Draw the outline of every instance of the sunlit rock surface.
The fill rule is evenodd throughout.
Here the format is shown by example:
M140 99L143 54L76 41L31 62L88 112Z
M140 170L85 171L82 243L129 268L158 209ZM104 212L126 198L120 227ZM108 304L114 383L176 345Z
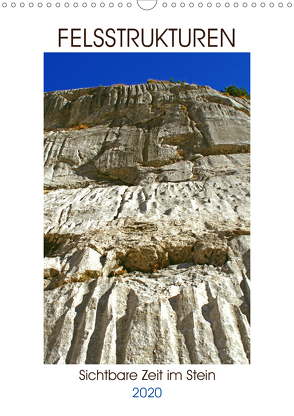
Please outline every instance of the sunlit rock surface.
M208 86L156 84L105 87L45 93L44 233L45 339L45 363L90 363L113 364L117 363L152 364L178 363L247 364L250 358L250 153L249 102L245 99L227 97Z

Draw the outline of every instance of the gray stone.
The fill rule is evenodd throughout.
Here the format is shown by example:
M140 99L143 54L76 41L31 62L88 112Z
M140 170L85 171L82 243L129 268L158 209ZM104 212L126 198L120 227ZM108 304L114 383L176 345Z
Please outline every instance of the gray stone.
M185 84L149 83L145 85L103 87L45 93L44 232L45 340L44 363L139 364L248 364L250 360L250 152L250 103L245 99L226 96L209 87Z
M107 278L90 279L89 281L66 284L58 288L45 291L45 362L59 364L81 364L85 363L104 364L248 364L250 327L246 317L240 310L243 293L240 288L241 274L233 273L229 276L213 266L180 264L158 271L150 276L140 272L131 272L126 275Z
M54 92L45 94L45 173L45 186L49 188L86 186L90 183L108 179L119 180L128 185L135 184L140 172L138 168L142 166L158 167L168 165L187 158L197 152L203 155L249 152L249 108L247 100L237 100L227 97L208 87L200 87L193 85L164 86L156 84L134 86L110 87Z

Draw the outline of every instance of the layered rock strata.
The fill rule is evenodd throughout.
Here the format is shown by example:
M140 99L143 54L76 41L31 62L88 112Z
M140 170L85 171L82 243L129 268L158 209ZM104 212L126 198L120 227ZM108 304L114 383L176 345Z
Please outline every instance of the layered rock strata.
M221 363L245 364L250 362L250 186L250 141L249 102L245 99L226 96L208 87L185 84L149 83L143 85L103 87L45 93L45 155L44 172L45 198L44 207L45 363L151 364L182 363L214 364Z

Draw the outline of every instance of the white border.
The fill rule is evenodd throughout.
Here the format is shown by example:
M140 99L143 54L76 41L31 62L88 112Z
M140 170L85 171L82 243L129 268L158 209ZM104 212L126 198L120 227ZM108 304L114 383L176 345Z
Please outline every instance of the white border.
M1 68L2 162L1 166L2 190L1 217L4 231L2 235L2 343L1 348L5 414L58 415L98 414L102 412L136 414L184 413L234 415L288 413L291 408L290 397L292 342L292 304L293 282L291 236L293 232L292 215L292 164L293 138L292 122L293 36L293 8L275 2L275 7L235 7L205 7L192 9L177 7L159 8L146 12L134 7L120 9L107 7L94 12L88 8L73 8L27 7L13 6L8 1L5 10L1 10L0 21L2 60ZM57 28L74 26L87 28L106 27L210 27L237 28L237 44L235 51L251 53L252 135L252 284L252 364L248 366L197 366L216 372L216 382L159 382L164 394L161 399L132 399L132 388L140 383L128 382L82 382L77 379L80 366L44 366L42 356L43 312L42 285L42 193L43 73L43 52L57 51ZM142 366L115 366L115 371L136 371L141 374ZM175 366L177 372L193 366ZM154 381L147 386L157 386ZM232 51L227 47L222 51ZM105 369L112 366L99 366Z

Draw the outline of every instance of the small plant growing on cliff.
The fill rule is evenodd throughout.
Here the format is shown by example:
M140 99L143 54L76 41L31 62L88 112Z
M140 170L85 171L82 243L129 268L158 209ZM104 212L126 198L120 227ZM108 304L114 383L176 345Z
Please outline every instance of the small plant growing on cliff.
M70 277L72 278L69 281L69 283L73 283L84 282L90 279L93 279L98 277L97 273L93 271L85 271L82 275Z
M79 130L82 129L88 129L88 126L83 124L79 124L78 126L73 129Z
M250 95L244 87L239 88L234 84L227 87L225 87L225 91L221 90L222 93L226 95L229 95L242 98L250 99Z
M71 127L68 128L66 132L67 134L67 131L78 130L84 129L88 129L88 126L84 124L80 124L80 122L78 125Z
M147 84L157 83L166 84L170 84L170 81L162 80L157 80L149 79L147 82Z
M183 81L181 81L179 79L176 81L171 77L169 81L170 84L180 84L184 85L186 81L185 82L185 78Z

